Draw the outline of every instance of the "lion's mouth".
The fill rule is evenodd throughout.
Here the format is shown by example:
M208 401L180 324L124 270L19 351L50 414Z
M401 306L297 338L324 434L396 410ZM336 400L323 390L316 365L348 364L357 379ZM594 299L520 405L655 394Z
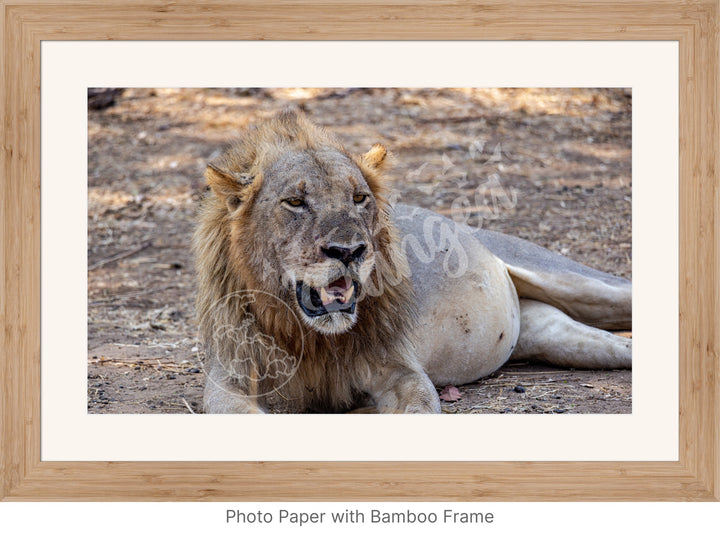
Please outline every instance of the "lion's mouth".
M317 288L306 285L304 282L300 281L296 283L296 293L298 302L304 313L310 317L315 317L324 315L333 312L341 312L353 314L355 310L358 284L353 280L347 277L340 277L326 286Z

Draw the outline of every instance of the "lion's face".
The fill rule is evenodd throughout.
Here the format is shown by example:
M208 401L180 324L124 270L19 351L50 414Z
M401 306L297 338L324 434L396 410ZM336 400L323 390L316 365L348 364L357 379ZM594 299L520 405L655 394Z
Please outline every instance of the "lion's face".
M374 238L378 220L378 204L360 169L347 155L332 147L322 147L315 150L292 151L284 153L263 172L262 184L252 203L252 221L261 224L262 241L267 241L263 271L278 279L301 318L311 328L325 334L336 334L349 330L357 320L358 301L362 296L363 286L373 271L376 253Z
M206 176L215 196L210 205L212 212L206 215L207 229L225 228L226 252L209 250L204 256L210 259L217 257L219 267L233 268L242 285L274 295L291 307L305 324L323 334L338 334L349 330L357 321L359 304L372 286L365 286L389 242L386 216L381 208L379 173L387 153L383 146L376 144L365 155L356 158L349 156L334 139L296 114L285 114L247 134L244 144L225 154L222 165L209 164Z

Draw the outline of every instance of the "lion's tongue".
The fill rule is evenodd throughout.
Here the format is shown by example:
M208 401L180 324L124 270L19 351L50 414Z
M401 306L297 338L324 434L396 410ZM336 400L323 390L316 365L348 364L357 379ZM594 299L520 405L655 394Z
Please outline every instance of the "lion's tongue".
M353 288L351 279L344 277L342 277L329 284L328 288L322 287L318 289L318 290L323 306L325 306L337 300L344 304L348 302L352 298L353 292Z

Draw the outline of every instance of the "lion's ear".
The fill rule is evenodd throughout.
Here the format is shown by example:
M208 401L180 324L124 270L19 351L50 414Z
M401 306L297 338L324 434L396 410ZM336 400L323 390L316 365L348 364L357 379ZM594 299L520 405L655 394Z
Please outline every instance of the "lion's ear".
M386 148L381 144L377 143L372 146L370 150L362 156L363 162L373 170L381 170L386 161L386 158L388 153Z
M208 163L205 175L209 185L217 196L227 204L229 211L233 211L239 207L243 200L242 195L243 190L251 183L253 178L247 174L242 174L222 169L214 164Z

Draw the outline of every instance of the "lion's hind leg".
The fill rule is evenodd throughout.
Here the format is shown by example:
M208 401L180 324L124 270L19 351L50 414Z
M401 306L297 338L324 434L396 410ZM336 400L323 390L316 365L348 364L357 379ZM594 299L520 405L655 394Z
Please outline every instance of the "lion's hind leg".
M630 330L632 317L632 285L630 281L586 266L522 239L486 230L478 230L474 233L482 243L504 262L516 288L519 297L537 300L556 307L574 319L591 326L609 330Z
M520 299L520 332L517 344L510 359L536 359L558 366L591 369L631 368L632 356L632 343L631 339L615 335L609 332L586 325L575 320L551 305L530 299Z

